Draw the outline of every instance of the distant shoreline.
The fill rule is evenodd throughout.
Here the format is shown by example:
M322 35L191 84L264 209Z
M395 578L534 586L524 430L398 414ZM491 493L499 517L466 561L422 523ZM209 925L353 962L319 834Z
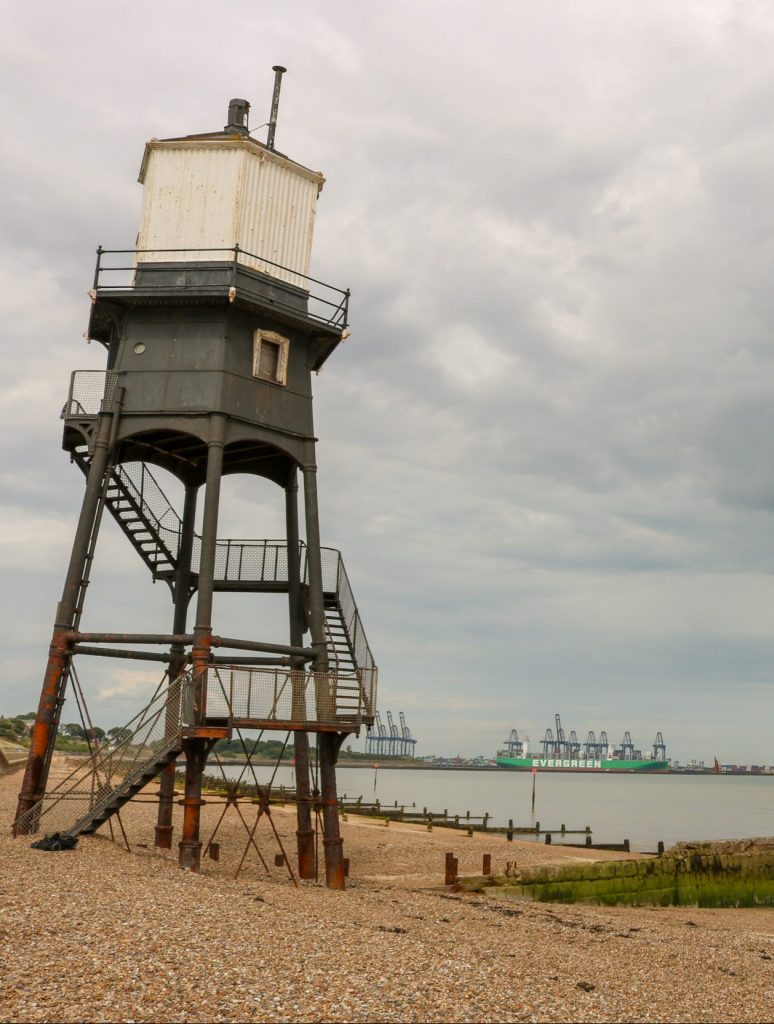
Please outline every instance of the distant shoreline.
M531 774L527 771L515 771L494 766L414 764L381 762L360 762L339 760L336 765L337 769L360 768L370 770L450 771L485 772L498 772L514 774ZM774 778L774 772L714 772L710 769L702 770L691 770L671 769L665 772L629 772L601 771L583 772L559 769L551 769L542 771L538 770L538 774L547 774L592 775L646 776L655 775L664 776L697 777ZM248 763L244 760L228 760L220 759L220 765L240 768ZM255 766L266 767L275 767L276 761L269 759L253 759L251 763ZM291 761L284 761L279 764L286 767L295 767ZM210 760L207 765L217 765L218 761Z

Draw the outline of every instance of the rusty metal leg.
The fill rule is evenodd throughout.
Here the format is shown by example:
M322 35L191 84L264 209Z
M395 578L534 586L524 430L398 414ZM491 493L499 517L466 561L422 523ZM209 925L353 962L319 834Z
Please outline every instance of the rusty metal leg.
M202 801L201 796L202 776L210 744L204 739L191 738L183 741L186 758L185 786L183 802L184 813L182 839L179 844L179 863L181 868L196 873L200 870L202 844L200 840L200 821Z
M308 464L303 470L308 569L309 611L312 646L315 652L314 669L317 679L326 683L327 690L328 655L325 637L324 590L321 561L319 520L316 485L316 467ZM339 823L335 768L340 742L339 733L317 733L319 755L321 798L323 825L323 841L327 887L335 889L344 889L343 844L339 831ZM335 721L335 707L317 688L315 715L322 720Z
M196 616L192 654L195 697L198 723L206 717L206 680L212 644L212 616L219 502L224 449L225 417L221 414L211 414L210 419L211 438L209 442L203 516Z
M188 606L190 597L191 562L194 534L197 489L193 484L186 485L174 590L174 612L172 633L177 636L186 632ZM159 774L159 804L154 844L158 849L172 849L174 791L175 783L175 766L174 761ZM169 682L170 686L185 669L184 647L180 644L173 644L170 651ZM168 711L170 718L168 725L169 730L178 728L173 719L174 709L170 707Z
M48 772L49 751L53 745L59 713L62 685L70 655L68 645L65 638L66 630L55 626L49 652L49 656L39 705L31 739L31 744L22 785L18 800L16 815L17 819L42 799ZM37 823L26 822L14 827L14 833L30 834L37 831Z
M316 874L315 865L314 832L312 825L312 799L310 782L309 749L308 732L296 732L294 736L295 748L296 797L297 805L297 830L298 872L301 879L314 879Z
M206 719L206 700L207 672L211 650L213 586L216 553L218 513L224 445L225 419L221 414L211 414L210 419L210 431L203 516L196 617L193 651L194 719L196 725L201 725ZM179 846L179 863L182 868L198 873L201 853L199 834L201 803L201 778L211 744L207 740L192 738L183 740L186 754L186 775L184 804L183 836Z
M154 844L157 848L169 850L172 848L173 818L173 809L176 765L174 761L163 769L159 776L159 804Z
M113 414L102 412L77 528L61 600L58 605L47 667L32 736L30 752L18 801L16 819L42 799L47 781L48 772L59 720L60 711L70 654L65 635L73 626L76 618L92 533L94 529L104 477L108 464L111 430ZM24 825L23 832L35 831L35 827Z
M296 789L298 874L301 879L315 879L314 830L312 826L312 808L310 778L308 733L297 730L294 734ZM303 603L297 496L298 492L297 471L294 467L285 490L286 498L286 519L288 562L288 583L290 638L291 645L301 646L306 627ZM293 721L306 720L305 665L301 660L293 664L297 672L291 682L293 693Z
M345 890L345 877L343 859L343 841L340 835L338 805L335 768L338 752L338 736L334 733L318 733L319 760L323 829L323 841L326 877L326 884L330 889Z

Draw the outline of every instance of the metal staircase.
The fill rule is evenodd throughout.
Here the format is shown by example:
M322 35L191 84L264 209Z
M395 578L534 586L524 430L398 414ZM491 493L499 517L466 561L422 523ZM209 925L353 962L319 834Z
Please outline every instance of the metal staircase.
M191 675L187 673L167 687L165 676L151 701L123 730L123 739L114 746L102 746L61 781L16 822L17 833L25 834L41 830L74 836L93 833L183 751L183 729L192 712L193 703L190 697Z
M172 580L175 572L181 527L180 518L146 466L140 463L113 467L105 498L105 504L120 528L130 541L155 579ZM74 451L74 460L84 474L88 474L89 462L82 452Z
M133 545L155 578L172 578L175 569L177 552L176 544L174 553L165 541L164 533L169 533L154 516L150 507L133 486L133 481L120 466L114 469L111 475L111 481L106 497L106 503L114 518Z
M358 666L337 595L329 594L324 597L325 625L329 670L337 676L336 693L336 714L343 716L358 714L363 705L364 692L361 680L357 672Z
M105 499L105 505L156 580L165 580L172 588L176 568L182 528L181 518L145 463L126 463L113 468ZM328 646L329 670L338 673L337 704L346 715L352 707L370 707L373 699L363 691L363 674L375 682L376 668L340 552L331 548L322 548L322 559L326 638ZM217 542L214 589L265 592L288 591L287 543L283 540L256 540L224 539ZM84 474L88 474L89 462L86 449L73 450L73 458ZM197 579L201 537L194 535L192 583ZM302 582L308 582L306 547L302 544Z
M118 785L93 805L76 823L65 830L68 835L92 834L136 794L155 778L164 767L176 759L183 750L180 734L164 744L154 752L155 756L127 777Z

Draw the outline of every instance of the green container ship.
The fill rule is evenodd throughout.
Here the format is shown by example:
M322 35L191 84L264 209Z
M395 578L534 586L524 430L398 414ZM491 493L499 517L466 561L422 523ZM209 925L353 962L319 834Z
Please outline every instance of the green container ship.
M567 735L562 726L560 716L555 714L556 736L549 727L539 744L540 752L529 753L529 737L521 737L516 730L512 730L505 749L497 752L496 764L499 768L518 771L535 771L613 773L666 773L670 767L662 734L658 732L649 757L636 749L629 732L625 732L621 744L612 750L606 732L602 730L598 739L593 731L589 731L586 741L581 743L574 729Z
M500 751L496 757L496 763L499 768L521 771L605 772L626 773L624 772L665 773L669 768L669 762L665 760L639 759L634 760L614 758L599 759L595 758L569 758L551 757L545 758L541 756L509 757L506 751Z

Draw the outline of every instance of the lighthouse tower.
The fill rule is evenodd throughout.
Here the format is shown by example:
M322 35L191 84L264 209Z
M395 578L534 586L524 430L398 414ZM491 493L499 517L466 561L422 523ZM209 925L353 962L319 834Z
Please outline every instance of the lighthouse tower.
M320 545L311 373L320 369L347 334L349 293L309 277L315 208L325 178L275 150L274 137L282 68L277 68L268 143L257 142L248 132L248 102L232 99L223 130L147 142L140 170L143 198L136 249L98 250L88 334L106 348L105 371L74 371L64 411L64 446L86 477L86 487L52 639L15 826L17 832L92 833L153 777L161 777L156 845L172 847L174 763L184 753L186 768L179 864L196 872L202 855L199 828L202 772L213 744L236 729L280 730L294 735L297 779L299 873L308 878L315 872L308 733L316 734L327 885L343 888L344 874L337 813L335 765L343 738L374 721L377 672L339 552ZM97 752L68 790L48 788L49 767L63 703L79 657L140 659L164 663L164 679L116 748ZM171 617L150 634L84 632L85 596L104 511L112 515L154 579L166 582L172 597ZM255 474L278 485L283 503L287 537L279 540L232 540L218 535L221 479L226 474ZM223 637L216 631L219 592L287 594L289 630L285 636ZM165 496L158 468L176 476L185 494L179 508ZM197 505L201 505L201 533L195 530Z

